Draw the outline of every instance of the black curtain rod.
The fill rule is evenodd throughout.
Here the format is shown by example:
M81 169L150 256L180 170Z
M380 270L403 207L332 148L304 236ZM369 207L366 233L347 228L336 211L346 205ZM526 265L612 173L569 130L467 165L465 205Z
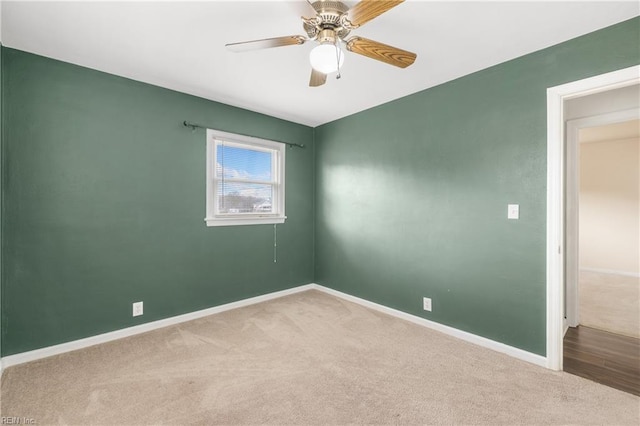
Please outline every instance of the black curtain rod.
M183 125L190 128L194 131L196 128L207 129L215 129L215 127L205 126L200 124L188 122L187 120L183 121ZM303 148L306 146L303 144L299 144L288 142L278 141L280 140L267 139L269 140L287 145L290 147L296 147ZM229 132L242 136L257 138L259 137L235 132Z

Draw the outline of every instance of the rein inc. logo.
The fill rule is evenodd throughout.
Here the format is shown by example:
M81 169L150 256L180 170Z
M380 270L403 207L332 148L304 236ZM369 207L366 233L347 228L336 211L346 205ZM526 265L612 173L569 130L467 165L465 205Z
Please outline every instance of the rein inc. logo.
M14 416L2 416L0 419L0 425L35 425L36 423L34 418Z

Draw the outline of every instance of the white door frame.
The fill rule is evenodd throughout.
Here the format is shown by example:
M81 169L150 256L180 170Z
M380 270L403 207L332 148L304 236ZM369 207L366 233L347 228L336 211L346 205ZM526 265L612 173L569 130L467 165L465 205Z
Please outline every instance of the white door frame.
M547 369L562 370L564 322L564 273L565 251L564 247L565 219L565 142L564 101L574 98L640 83L640 65L553 87L547 89L547 214L546 281L547 298L546 321L546 347Z
M640 117L640 108L624 110L566 121L566 215L566 237L565 241L566 271L566 313L567 326L576 327L579 323L579 310L578 306L579 294L578 284L579 272L579 186L580 182L579 175L580 171L579 154L580 150L579 133L581 129L606 125L637 119Z

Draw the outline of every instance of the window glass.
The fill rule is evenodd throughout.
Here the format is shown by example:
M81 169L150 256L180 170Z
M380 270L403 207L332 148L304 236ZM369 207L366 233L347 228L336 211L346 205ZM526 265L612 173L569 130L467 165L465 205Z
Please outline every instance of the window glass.
M284 210L284 161L285 153L284 144L216 131L208 130L207 137L207 215L205 219L208 226L215 226L272 223L283 223L285 219Z

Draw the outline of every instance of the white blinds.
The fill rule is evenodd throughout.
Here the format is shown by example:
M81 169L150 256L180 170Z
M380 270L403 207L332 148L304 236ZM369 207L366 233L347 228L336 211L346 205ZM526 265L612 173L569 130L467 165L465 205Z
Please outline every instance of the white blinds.
M275 175L275 151L262 148L252 148L246 145L240 145L216 139L216 159L215 182L217 191L217 208L219 214L229 214L256 213L269 214L274 213L274 198L276 182Z

